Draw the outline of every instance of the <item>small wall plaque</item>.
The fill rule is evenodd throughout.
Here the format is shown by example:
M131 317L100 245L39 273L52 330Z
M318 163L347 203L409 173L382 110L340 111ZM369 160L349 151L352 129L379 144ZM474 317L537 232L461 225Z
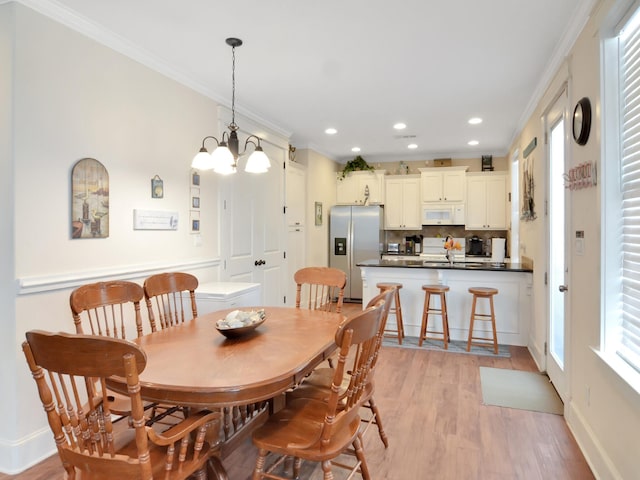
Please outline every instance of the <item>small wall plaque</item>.
M155 211L134 209L133 213L134 221L134 230L177 230L178 224L178 211Z
M155 175L151 180L151 186L152 198L163 198L163 182L161 178L157 175Z

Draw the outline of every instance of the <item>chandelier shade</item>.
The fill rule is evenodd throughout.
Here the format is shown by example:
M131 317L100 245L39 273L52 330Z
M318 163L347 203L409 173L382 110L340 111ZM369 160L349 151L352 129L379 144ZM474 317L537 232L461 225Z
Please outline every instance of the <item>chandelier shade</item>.
M192 160L192 168L200 170L213 170L217 173L225 175L236 173L238 158L246 153L249 144L253 144L254 150L247 160L245 171L251 173L266 173L270 167L270 162L261 145L261 139L254 135L249 135L244 144L242 152L239 151L239 141L237 132L239 128L235 122L235 48L242 45L242 40L235 38L227 38L226 43L232 47L232 121L227 127L229 131L223 131L220 142L215 136L206 136L202 141L202 145L198 153ZM206 148L205 143L207 139L214 139L217 145L210 155Z

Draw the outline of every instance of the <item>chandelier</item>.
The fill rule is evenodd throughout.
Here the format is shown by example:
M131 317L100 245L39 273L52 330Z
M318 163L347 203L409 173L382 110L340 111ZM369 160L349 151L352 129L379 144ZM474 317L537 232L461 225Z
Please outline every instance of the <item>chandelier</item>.
M232 113L231 122L227 127L230 132L224 131L220 141L214 136L205 136L198 154L194 157L191 167L200 170L211 170L224 175L235 173L237 169L237 161L240 156L245 154L249 144L253 144L254 150L247 160L245 171L252 173L265 173L270 167L270 161L261 146L259 137L251 135L246 139L242 152L239 151L239 142L237 132L239 128L235 122L235 48L242 45L242 40L237 38L227 38L226 43L232 47L232 102L231 109ZM217 147L209 154L204 144L209 138L216 141Z

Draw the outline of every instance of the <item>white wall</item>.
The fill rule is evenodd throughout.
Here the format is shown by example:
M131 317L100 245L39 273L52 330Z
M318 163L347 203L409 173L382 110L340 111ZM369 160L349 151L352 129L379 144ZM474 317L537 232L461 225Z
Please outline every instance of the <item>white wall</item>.
M307 166L307 206L306 217L307 221L306 234L307 243L306 258L308 266L328 266L329 216L330 207L336 203L336 162L312 150L297 150L295 159L300 163ZM316 226L314 222L315 214L315 204L318 200L323 206L323 222L321 226Z
M571 191L570 212L572 236L577 229L585 232L585 255L577 255L571 241L569 262L570 266L568 300L571 306L571 314L567 321L569 325L569 343L566 361L569 386L569 398L565 408L566 419L597 478L613 478L626 479L637 478L640 471L640 447L638 441L640 426L640 397L603 363L592 349L600 344L600 296L601 231L600 184L596 187ZM566 60L512 148L522 152L534 136L538 138L538 146L534 153L535 200L538 216L535 221L522 223L520 228L521 254L532 259L534 263L534 306L531 345L534 356L541 357L540 346L546 337L546 288L544 284L544 275L547 258L544 211L546 163L541 117L562 82L569 81L569 104L573 106L581 97L590 97L594 116L588 144L580 147L572 141L568 169L585 161L596 161L598 173L607 167L605 159L601 157L601 139L600 30L605 18L618 1L602 0L596 7L594 14L577 40Z
M54 452L54 444L20 347L26 330L34 328L74 331L68 301L70 290L80 283L122 277L140 282L150 273L178 269L195 273L202 282L218 279L219 242L217 178L212 174L201 175L201 247L188 227L190 203L190 162L205 135L217 132L217 103L17 3L0 5L0 152L2 230L0 234L2 257L0 264L0 305L2 309L2 353L0 409L5 419L0 427L0 472L16 473ZM72 165L83 157L96 158L108 169L110 183L109 238L72 240L70 236L70 181ZM133 209L179 211L178 231L133 231ZM158 174L164 181L164 199L151 199L151 178Z

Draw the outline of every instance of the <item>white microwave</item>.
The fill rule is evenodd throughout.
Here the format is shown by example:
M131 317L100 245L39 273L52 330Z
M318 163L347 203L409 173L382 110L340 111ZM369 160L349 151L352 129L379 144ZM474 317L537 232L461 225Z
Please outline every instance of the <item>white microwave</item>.
M461 203L456 205L423 205L422 212L422 225L465 225L465 207Z

